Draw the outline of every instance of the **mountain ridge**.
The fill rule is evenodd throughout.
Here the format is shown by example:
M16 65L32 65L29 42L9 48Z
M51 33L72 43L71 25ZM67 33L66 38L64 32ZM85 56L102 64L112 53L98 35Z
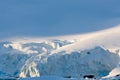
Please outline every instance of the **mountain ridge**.
M2 61L0 64L0 73L4 75L14 76L25 77L36 77L48 75L53 75L65 77L68 76L77 77L81 77L87 74L93 74L98 78L109 75L109 72L113 69L119 65L120 57L119 58L120 52L119 53L120 47L120 35L119 37L120 31L120 26L117 26L117 27L105 30L79 35L53 37L41 38L24 38L20 39L20 38L15 39L15 38L9 40L3 41L0 42L0 60Z

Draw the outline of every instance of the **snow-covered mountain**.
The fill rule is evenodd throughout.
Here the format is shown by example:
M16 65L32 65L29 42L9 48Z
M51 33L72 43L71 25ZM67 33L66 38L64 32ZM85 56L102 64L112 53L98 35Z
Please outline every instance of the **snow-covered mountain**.
M90 74L95 75L96 78L100 78L106 76L112 77L110 75L112 70L117 67L118 69L120 58L120 31L120 26L118 26L113 28L105 30L93 32L91 33L77 35L61 36L56 37L38 38L32 38L12 39L2 40L0 43L0 77L12 76L13 77L30 77L49 76L51 75L56 76L67 77L80 78L84 76L84 75L88 75Z

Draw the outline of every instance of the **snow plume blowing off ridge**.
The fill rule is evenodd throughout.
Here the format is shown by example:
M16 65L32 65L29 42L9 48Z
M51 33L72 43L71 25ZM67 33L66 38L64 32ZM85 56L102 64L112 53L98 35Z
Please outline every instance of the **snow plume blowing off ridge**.
M68 76L74 77L78 77L76 78L82 77L85 75L93 74L95 77L100 78L111 74L110 72L119 65L120 57L119 58L120 52L120 26L117 26L117 27L105 30L95 32L91 33L78 35L64 36L55 37L43 38L35 38L21 39L2 41L0 43L0 76L3 77L9 76L20 77L32 77L47 76L51 75L65 77L70 77Z

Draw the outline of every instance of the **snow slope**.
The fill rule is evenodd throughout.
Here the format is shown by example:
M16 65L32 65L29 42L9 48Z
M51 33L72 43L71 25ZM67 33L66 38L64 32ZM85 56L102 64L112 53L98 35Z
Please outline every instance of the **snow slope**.
M120 57L119 58L120 52L119 53L120 47L120 26L118 26L113 28L105 30L84 34L78 35L60 36L56 37L38 38L30 38L14 39L16 38L4 40L3 39L0 43L0 75L1 77L8 76L18 77L18 76L23 78L28 77L51 76L50 75L65 77L81 78L85 75L93 74L97 78L101 78L101 77L109 75L109 72L119 65Z

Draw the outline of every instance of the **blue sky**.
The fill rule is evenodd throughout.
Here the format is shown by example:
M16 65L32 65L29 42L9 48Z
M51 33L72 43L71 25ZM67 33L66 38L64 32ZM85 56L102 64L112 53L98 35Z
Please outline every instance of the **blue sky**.
M12 37L27 36L50 36L63 35L74 34L90 32L107 28L120 24L120 0L0 0L0 38Z

